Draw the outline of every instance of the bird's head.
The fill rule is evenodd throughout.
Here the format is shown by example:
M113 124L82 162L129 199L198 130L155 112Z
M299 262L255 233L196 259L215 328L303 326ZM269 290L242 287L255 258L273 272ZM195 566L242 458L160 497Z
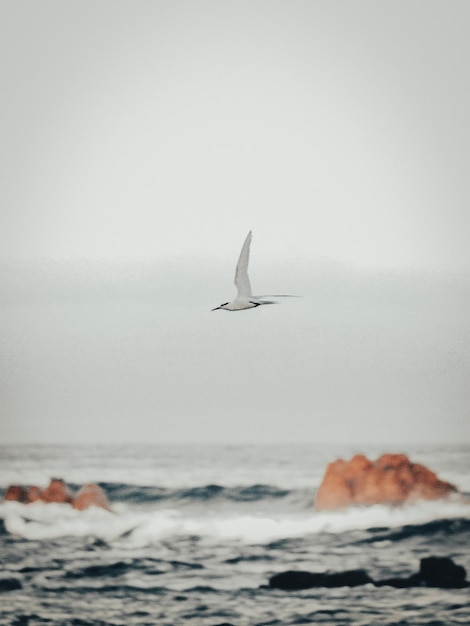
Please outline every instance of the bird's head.
M211 310L214 311L220 309L226 309L228 304L230 303L228 302L221 304L220 306L216 307L213 309Z

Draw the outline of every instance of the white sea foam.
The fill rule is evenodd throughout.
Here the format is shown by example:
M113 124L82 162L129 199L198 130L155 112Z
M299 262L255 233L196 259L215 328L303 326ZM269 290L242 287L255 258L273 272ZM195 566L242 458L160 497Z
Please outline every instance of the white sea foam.
M421 524L437 519L470 518L470 506L462 503L423 502L412 505L398 508L392 508L380 505L369 507L351 509L341 512L323 512L271 517L246 515L240 516L210 516L186 518L178 511L174 511L168 516L154 515L144 524L137 527L131 538L139 543L152 543L169 534L192 534L224 540L237 540L249 543L269 542L278 539L299 537L322 532L339 533L352 530L379 527L398 527L408 524Z
M94 536L109 540L113 540L131 528L131 524L139 523L138 514L124 516L116 515L102 509L94 507L84 511L78 511L65 504L47 504L39 502L27 505L14 502L6 502L0 505L0 514L4 519L7 531L14 535L33 540L38 540L70 536Z
M83 511L77 511L67 505L38 503L23 505L16 502L6 502L0 505L0 514L5 520L6 529L11 533L28 539L48 539L71 536L82 537L91 536L98 537L110 542L120 540L139 545L153 544L172 536L196 535L210 539L226 541L235 540L247 543L263 543L278 539L299 537L322 532L339 533L352 530L376 527L398 527L409 524L421 524L437 519L470 518L470 505L458 502L422 502L403 507L391 508L381 505L351 509L341 512L306 512L272 516L262 515L239 515L235 512L206 512L203 505L191 511L170 509L135 511L125 505L117 505L113 513L94 508Z

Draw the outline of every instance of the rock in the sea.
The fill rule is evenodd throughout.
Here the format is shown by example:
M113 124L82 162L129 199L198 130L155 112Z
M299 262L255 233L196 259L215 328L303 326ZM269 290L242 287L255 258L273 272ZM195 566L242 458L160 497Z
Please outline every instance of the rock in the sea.
M297 570L289 570L273 575L269 580L269 586L274 588L286 590L297 590L308 589L317 586L318 582L324 574L318 573L314 573L307 571Z
M22 588L22 585L20 581L16 578L0 578L0 592L17 590Z
M434 472L422 465L410 461L405 454L384 454L374 462L369 460L363 455L355 455L350 461L338 460L328 465L315 499L315 510L333 510L355 505L390 504L399 504L420 499L431 500L445 498L457 492L456 487L449 483L439 480Z
M326 587L330 588L337 587L354 587L374 582L365 570L360 569L341 572L333 573L314 573L306 571L297 571L293 570L282 572L271 577L269 581L269 586L273 588L288 590L299 590L317 587Z
M25 499L24 502L27 503L31 503L42 500L42 491L39 487L35 486L31 486L26 489Z
M420 560L420 569L418 575L420 579L426 586L444 588L459 588L468 586L469 584L466 580L466 571L464 567L454 563L452 559L447 557L427 557Z
M89 484L81 487L81 488L73 498L72 503L73 508L80 510L83 510L93 506L105 509L109 511L110 510L110 505L105 492L102 488L95 484Z
M48 486L42 491L41 496L41 500L47 503L71 503L73 499L73 494L65 482L61 479L56 478L52 478Z
M398 588L423 587L434 587L448 589L452 589L469 587L470 583L466 579L466 571L464 567L454 563L452 559L448 557L428 557L420 560L420 571L406 578L395 578L382 580L374 582L376 586L390 586Z
M5 501L12 501L25 502L26 498L26 488L20 485L10 485L7 489L4 497Z
M318 586L331 587L354 587L363 585L374 582L365 569L356 569L354 570L349 570L342 572L325 574L322 583Z
M12 485L7 488L4 498L7 501L17 501L25 504L37 501L42 499L42 493L39 487L34 486L28 487L17 485Z
M48 486L43 490L36 486L27 487L18 485L13 485L7 488L4 498L5 500L16 501L26 504L32 503L38 501L42 501L46 503L66 503L71 504L76 510L83 510L93 506L109 510L111 509L106 493L100 486L93 484L83 485L75 495L62 479L52 478Z
M399 577L374 581L365 570L361 569L332 573L320 573L298 570L290 570L273 575L269 580L269 587L288 591L308 589L316 587L354 587L371 583L378 587L390 586L395 588L432 587L451 589L469 587L470 583L466 579L466 572L465 568L454 563L452 559L447 557L429 557L421 559L419 572L403 579Z

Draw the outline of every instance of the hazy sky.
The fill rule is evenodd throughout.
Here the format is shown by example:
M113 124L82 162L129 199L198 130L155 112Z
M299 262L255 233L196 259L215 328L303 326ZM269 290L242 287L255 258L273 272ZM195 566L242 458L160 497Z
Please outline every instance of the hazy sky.
M0 0L0 257L1 441L335 441L401 443L409 441L470 441L470 174L470 4L467 0L367 1L232 0L202 1ZM297 293L303 297L241 313L210 312L211 308L234 297L233 272L247 230L253 229L251 279L256 293Z

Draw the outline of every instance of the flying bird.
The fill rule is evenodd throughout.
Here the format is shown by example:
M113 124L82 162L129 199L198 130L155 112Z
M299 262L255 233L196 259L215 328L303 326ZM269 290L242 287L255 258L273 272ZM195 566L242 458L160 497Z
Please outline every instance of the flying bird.
M274 304L277 302L270 300L263 300L264 296L253 296L250 282L248 274L248 268L250 248L252 237L251 229L245 240L237 263L234 282L237 289L237 295L235 299L230 302L226 302L215 308L212 311L220 309L231 311L238 311L257 307L261 305L270 304ZM271 296L274 297L290 297L288 296Z

